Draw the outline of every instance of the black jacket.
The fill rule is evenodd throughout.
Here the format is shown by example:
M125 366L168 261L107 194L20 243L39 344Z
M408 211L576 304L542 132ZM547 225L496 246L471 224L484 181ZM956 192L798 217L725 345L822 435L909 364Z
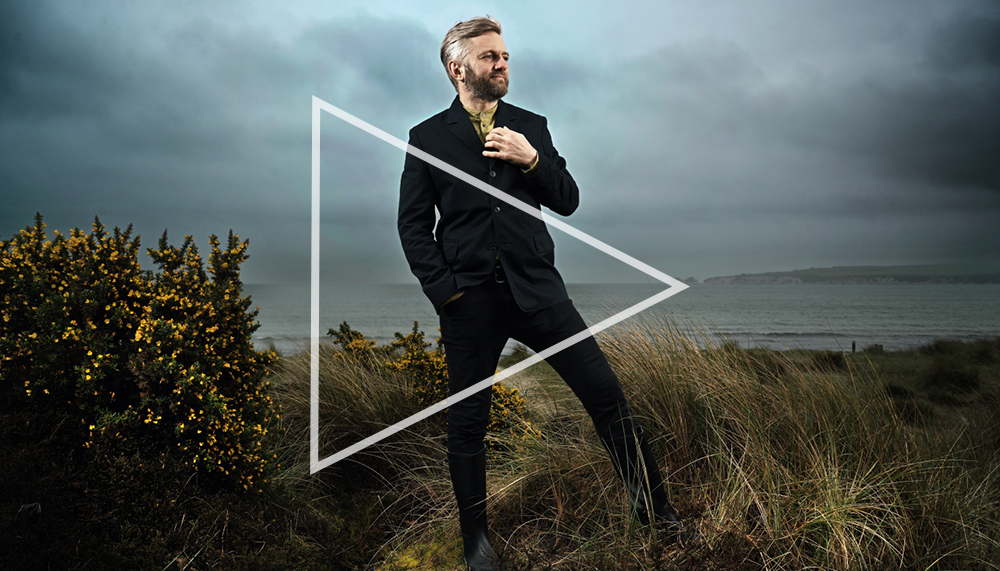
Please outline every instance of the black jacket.
M498 253L518 307L526 311L539 310L569 299L564 284L554 265L554 244L543 221L517 209L408 153L401 178L398 225L402 246L411 269L437 311L445 300L459 290L481 283L491 276ZM566 217L578 208L579 189L566 168L566 163L553 146L545 118L501 101L494 116L494 126L509 128L524 135L539 154L538 168L533 176L526 176L518 166L481 155L485 148L457 96L450 108L426 120L409 131L409 144L536 208L542 205ZM435 207L441 215L435 229Z

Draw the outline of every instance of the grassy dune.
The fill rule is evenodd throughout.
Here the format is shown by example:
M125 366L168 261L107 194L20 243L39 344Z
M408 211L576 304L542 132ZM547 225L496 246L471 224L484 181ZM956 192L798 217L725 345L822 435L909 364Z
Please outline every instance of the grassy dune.
M508 380L527 398L528 418L542 437L499 437L502 451L490 458L490 512L494 543L510 571L544 570L769 569L997 569L1000 558L1000 418L1000 339L966 344L940 341L914 351L844 354L831 352L746 350L684 337L670 323L641 320L599 338L637 413L652 436L673 505L701 540L688 550L667 548L654 532L630 520L625 495L579 401L543 362ZM268 431L267 447L278 453L283 467L263 494L238 495L214 489L177 458L150 455L142 442L97 441L83 462L64 443L73 427L60 418L29 418L17 410L0 413L0 485L4 498L0 530L0 569L316 569L349 570L460 569L460 538L445 456L444 417L434 416L313 476L308 473L309 357L304 353L281 358L273 368L274 397L282 406L281 424ZM419 410L409 378L399 374L377 373L342 358L332 345L322 346L321 455L326 456Z
M696 531L701 541L687 550L665 548L654 534L628 518L625 495L582 407L556 375L542 363L511 379L527 398L531 419L544 436L505 443L509 452L490 459L490 522L495 544L510 569L985 569L994 569L1000 558L1000 461L996 406L1000 389L1000 341L967 344L940 342L917 351L884 353L874 350L853 355L826 352L741 350L733 346L711 347L681 335L670 323L641 321L600 338L635 410L653 436L675 508ZM367 567L380 570L460 568L460 542L446 465L443 418L433 418L314 477L307 476L308 362L305 354L284 359L276 381L290 431L282 447L290 467L282 478L305 494L377 498L378 509L365 512L366 524L386 531L385 541L364 544ZM376 375L323 354L322 439L324 456L416 411L406 378Z

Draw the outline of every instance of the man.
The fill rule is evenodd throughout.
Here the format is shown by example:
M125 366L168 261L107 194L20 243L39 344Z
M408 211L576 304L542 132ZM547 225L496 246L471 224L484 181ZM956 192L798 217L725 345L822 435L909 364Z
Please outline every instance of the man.
M587 328L571 301L554 263L554 243L543 222L407 153L401 181L398 229L408 263L440 316L442 340L446 350L451 395L493 375L505 343L513 337L534 350L541 351ZM441 46L441 60L458 95L449 108L411 129L409 144L533 207L545 206L559 215L571 215L579 204L579 189L553 145L544 118L503 102L509 83L508 55L497 20L487 17L459 23L448 32ZM594 339L589 337L547 360L581 399L626 486L638 519L664 526L674 541L687 539L667 500L657 467L640 425L632 419L622 388ZM466 562L473 571L499 569L487 532L485 451L484 442L492 392L487 389L449 407L448 414L448 460L458 506Z

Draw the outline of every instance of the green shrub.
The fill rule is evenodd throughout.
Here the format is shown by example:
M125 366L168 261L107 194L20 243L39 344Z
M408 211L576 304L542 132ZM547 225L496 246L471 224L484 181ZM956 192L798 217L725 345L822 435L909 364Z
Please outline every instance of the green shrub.
M0 288L3 292L0 319L0 405L59 411L72 417L83 427L78 445L87 449L98 434L123 441L138 441L148 448L177 452L193 467L241 490L259 490L275 456L265 453L264 439L277 407L272 403L265 377L274 354L254 351L251 342L256 312L248 312L250 298L243 297L238 267L247 257L247 243L231 233L224 250L215 236L210 237L211 250L207 271L190 236L179 249L168 244L166 231L157 248L146 251L160 267L159 273L141 270L138 262L139 238L131 238L132 227L108 234L97 219L89 236L75 228L68 238L58 232L48 241L40 214L33 225L0 245Z
M988 364L996 362L998 349L1000 346L1000 340L979 339L968 344L968 352L970 360L977 363Z
M446 361L445 349L439 336L434 350L428 351L431 343L425 341L423 332L419 330L418 322L414 322L412 331L405 335L399 332L394 333L394 340L390 343L384 367L389 370L401 372L409 376L413 382L414 393L421 406L430 406L449 397L449 379Z
M933 391L968 393L978 390L980 386L979 377L979 369L975 366L970 366L967 362L951 353L939 353L934 355L931 362L923 372L923 384L926 389Z
M341 323L338 330L329 329L327 335L334 339L334 343L342 348L342 353L338 354L343 358L346 358L360 364L370 371L376 371L380 369L385 352L383 348L376 348L376 341L366 339L363 334L352 329L346 321Z
M93 424L103 411L121 413L138 394L138 388L128 378L130 353L121 349L130 346L149 297L149 275L141 271L136 258L140 242L130 238L131 226L124 233L117 229L109 236L97 221L90 236L75 229L68 238L56 231L53 241L46 240L42 218L37 215L35 226L22 231L9 241L0 241L0 288L3 292L0 329L0 377L4 381L0 391L5 405L20 403L19 396L40 407L74 414Z
M935 339L935 340L918 348L919 353L926 355L958 355L965 352L965 344L959 341L944 339Z
M936 416L933 407L919 400L914 392L907 388L892 384L886 384L884 388L886 393L889 397L896 415L907 424L918 426L925 426Z
M838 351L817 351L811 354L809 360L809 367L815 370L826 372L830 372L846 370L847 366L846 358L842 352Z
M922 346L917 350L922 354L932 356L948 356L957 359L985 364L989 364L995 362L1000 351L1000 337L991 339L978 339L973 341L965 342L955 340L937 339L930 343Z

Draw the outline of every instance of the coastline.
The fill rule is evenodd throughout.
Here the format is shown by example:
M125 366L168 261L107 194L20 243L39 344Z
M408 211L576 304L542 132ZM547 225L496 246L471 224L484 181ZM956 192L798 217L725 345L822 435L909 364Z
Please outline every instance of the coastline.
M850 350L852 341L858 349L879 343L887 350L914 348L937 339L972 340L1000 335L1000 285L927 284L916 288L909 284L863 285L839 285L817 284L795 288L748 284L735 287L724 284L702 284L690 288L623 322L624 325L643 318L674 322L682 332L697 339L707 332L714 341L729 340L744 348L761 346L776 349ZM417 321L428 342L435 342L439 320L417 284L376 284L372 285L325 287L320 298L320 338L344 321L381 345L390 341L396 332L408 333ZM245 291L260 310L258 317L261 326L252 339L259 350L272 344L281 352L296 352L310 343L309 285L289 285L246 285ZM595 324L661 291L658 284L568 284L570 296L587 323ZM509 343L505 354L512 350L514 342Z
M800 270L767 272L706 278L703 283L708 284L740 284L803 285L807 284L826 285L892 285L911 284L916 285L967 284L1000 284L1000 263L977 263L935 264L893 266L840 266L828 268L812 268Z

